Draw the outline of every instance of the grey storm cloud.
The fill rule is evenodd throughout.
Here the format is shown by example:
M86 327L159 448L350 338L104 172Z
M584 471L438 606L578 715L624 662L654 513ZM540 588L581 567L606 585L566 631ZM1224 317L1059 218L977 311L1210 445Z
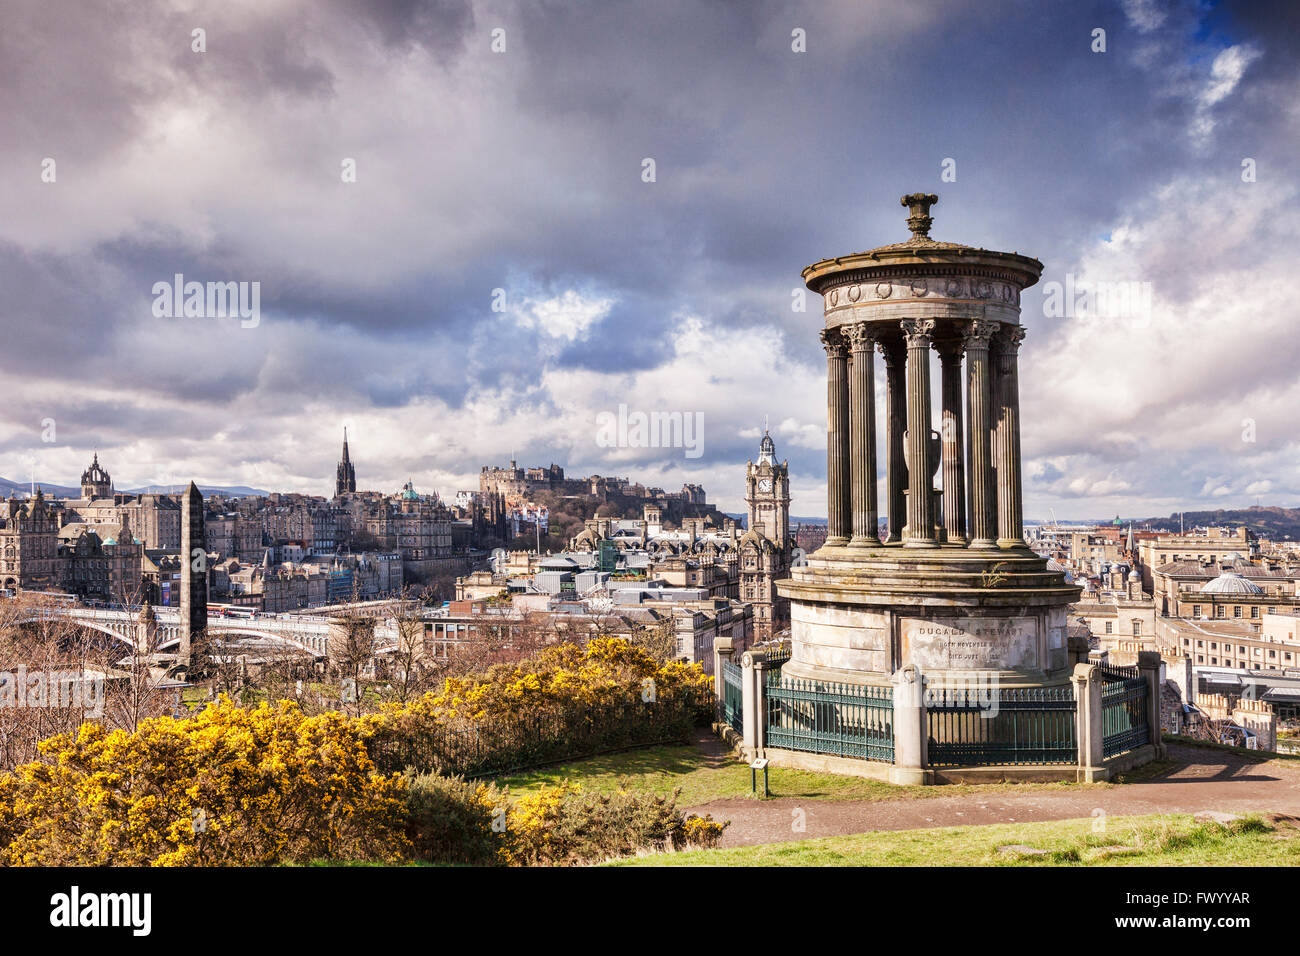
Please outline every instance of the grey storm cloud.
M763 417L794 420L792 435L817 427L817 393L790 395L793 381L815 381L824 360L816 338L820 301L793 312L790 299L808 262L905 238L900 193L938 191L937 237L1030 253L1045 261L1044 282L1082 271L1103 238L1165 210L1167 235L1192 234L1205 198L1239 190L1243 155L1276 180L1294 166L1297 74L1297 13L1288 3L1082 2L1044 13L1028 0L985 2L542 3L407 0L90 6L10 0L0 42L0 244L5 342L0 367L21 399L7 404L0 450L22 446L34 413L56 407L79 451L95 440L108 455L141 433L186 450L177 467L209 469L208 480L308 479L324 491L339 422L386 415L428 436L420 451L376 435L370 463L389 482L418 465L436 480L469 480L482 459L559 460L600 473L655 465L655 449L603 455L585 428L625 385L686 410L696 382L683 380L674 394L642 384L683 359L677 345L698 318L722 367L754 342L769 343L732 401L708 399L710 443L701 462L671 461L673 479L734 468L755 452L748 434ZM1037 289L1026 295L1025 383L1051 398L1034 425L1034 395L1026 394L1026 455L1048 462L1026 488L1031 510L1060 496L1111 507L1106 491L1127 484L1130 503L1201 493L1202 471L1285 467L1289 438L1264 430L1255 464L1198 466L1231 446L1190 433L1150 452L1139 414L1173 437L1198 400L1183 388L1156 386L1101 415L1116 440L1073 426L1094 412L1061 351L1091 340L1039 311ZM1259 218L1255 236L1144 247L1138 267L1166 309L1196 308L1216 274L1257 282L1258 242L1281 247L1295 238L1295 213ZM264 318L256 330L213 319L155 319L148 290L179 272L194 280L258 280ZM498 287L517 309L572 292L609 303L600 316L567 333L491 309ZM1225 389L1245 401L1275 380L1282 395L1297 351L1293 344L1255 357L1253 384ZM825 452L801 440L780 445L810 489L825 478ZM1215 100L1211 62L1228 47L1244 51L1246 67ZM1162 484L1151 456L1186 467ZM43 158L58 160L58 183L39 181ZM1107 29L1107 53L1088 50L1093 28ZM806 30L808 53L791 52L793 29ZM956 160L957 182L939 181L943 160ZM191 51L191 30L206 30L207 52ZM1143 370L1096 367L1097 381ZM357 182L341 182L340 165L355 159ZM656 182L641 181L643 159L656 161ZM490 50L496 28L505 30L506 53ZM709 489L735 507L738 487Z

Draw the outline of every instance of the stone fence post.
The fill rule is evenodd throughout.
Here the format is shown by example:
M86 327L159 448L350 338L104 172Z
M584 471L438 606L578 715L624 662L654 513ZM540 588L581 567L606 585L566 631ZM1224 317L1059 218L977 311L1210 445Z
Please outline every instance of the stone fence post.
M907 665L893 674L894 767L890 770L890 783L912 785L932 783L933 773L927 769L927 720L924 693L925 682L921 671L913 665Z
M1107 780L1110 772L1104 767L1104 731L1102 719L1102 679L1094 663L1077 663L1072 675L1077 705L1077 718L1076 733L1078 749L1078 778L1080 782L1097 782Z
M723 663L732 661L734 651L732 636L714 638L714 652L713 671L716 707L716 713L720 715L723 711L725 692L725 679L723 671Z
M765 673L759 666L754 652L745 652L741 658L742 682L742 716L743 720L742 743L746 759L754 759L763 745L763 724L761 712L763 701L762 681Z
M759 755L766 746L766 703L765 686L768 671L778 668L782 665L769 659L771 655L769 648L744 652L741 658L742 678L743 743L746 755L750 760Z
M1160 677L1161 663L1161 655L1156 651L1139 651L1137 665L1140 675L1147 680L1147 716L1150 742L1156 759L1164 759L1167 749L1163 741L1161 725L1161 693L1162 689Z

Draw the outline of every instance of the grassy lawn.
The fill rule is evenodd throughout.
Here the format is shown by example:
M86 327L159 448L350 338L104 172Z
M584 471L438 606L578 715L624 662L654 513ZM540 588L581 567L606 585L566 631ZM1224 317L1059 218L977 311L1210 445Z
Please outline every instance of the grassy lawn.
M680 787L679 807L692 807L723 799L751 797L751 773L747 765L729 756L720 763L692 745L654 747L601 756L497 778L497 785L509 787L512 794L521 794L565 780L579 784L585 792L604 793L624 789L667 794ZM828 800L870 800L877 801L1009 791L1022 792L1058 790L1081 787L1102 788L1110 784L1078 784L1072 783L949 785L939 787L897 786L877 781L789 769L769 768L769 787L773 796Z
M699 806L720 799L752 797L749 767L733 757L712 758L693 745L652 747L580 760L497 778L496 782L518 795L567 780L580 784L586 792L603 793L622 789L650 791L662 795L680 787L679 807ZM1014 791L1020 793L1078 788L1103 788L1158 778L1181 764L1165 759L1118 774L1111 783L1002 783L931 786L897 786L877 781L781 768L769 768L769 786L773 797L831 800L896 800L923 797L972 795ZM1240 748L1179 737L1165 737L1168 742L1230 752L1240 758L1256 761L1279 771L1300 771L1300 755L1245 751Z
M1186 814L1110 817L1103 832L1095 832L1093 818L1026 824L1017 823L875 833L725 849L654 854L605 864L628 866L1208 866L1300 866L1300 831L1285 822L1273 824L1251 817L1225 827L1215 823L1197 823ZM1044 851L1044 856L998 849L1013 844Z

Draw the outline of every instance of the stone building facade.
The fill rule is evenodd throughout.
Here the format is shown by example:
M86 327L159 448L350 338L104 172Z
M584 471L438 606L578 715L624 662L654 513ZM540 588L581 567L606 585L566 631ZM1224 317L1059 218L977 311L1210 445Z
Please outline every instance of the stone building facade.
M0 531L0 583L6 590L51 590L60 586L61 580L59 548L59 518L46 500L41 489L37 488L35 495L26 502L11 498L6 501L4 526Z

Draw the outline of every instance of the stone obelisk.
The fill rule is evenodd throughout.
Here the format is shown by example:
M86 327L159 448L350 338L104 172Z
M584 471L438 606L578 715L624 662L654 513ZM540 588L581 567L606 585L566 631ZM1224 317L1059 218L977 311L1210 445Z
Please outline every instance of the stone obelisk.
M192 653L195 639L201 637L207 624L208 582L205 540L203 497L193 480L181 497L181 577L180 644L178 651L178 663L187 668L192 664Z

